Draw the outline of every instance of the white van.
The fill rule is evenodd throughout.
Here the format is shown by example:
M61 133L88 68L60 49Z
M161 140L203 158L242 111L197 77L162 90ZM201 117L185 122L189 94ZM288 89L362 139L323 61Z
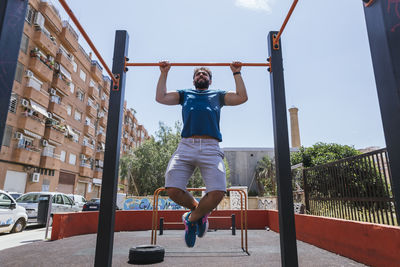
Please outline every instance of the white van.
M6 232L10 232L15 233L20 232L24 230L26 226L28 217L25 208L17 204L13 197L4 191L0 189L0 233Z

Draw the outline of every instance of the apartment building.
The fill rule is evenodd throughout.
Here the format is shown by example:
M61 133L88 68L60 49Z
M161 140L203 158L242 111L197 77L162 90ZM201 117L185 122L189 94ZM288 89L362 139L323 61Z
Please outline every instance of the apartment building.
M79 36L67 22L62 20L56 8L46 1L30 0L25 19L25 23L4 136L0 154L0 188L11 191L25 192L36 191L54 191L84 195L86 198L99 197L104 161L105 140L111 79L103 75L101 66L79 44ZM128 139L122 138L121 154L137 146L148 136L146 130L138 123L130 109L124 103L125 119L129 126L123 125L124 129L129 129ZM121 187L119 191L123 192L125 188Z
M139 124L135 116L136 111L131 108L127 108L127 103L125 100L124 105L124 113L122 127L121 132L122 134L120 146L121 147L120 152L120 156L132 152L134 148L139 146L146 140L150 138L147 131L143 126ZM128 192L128 181L124 180L119 180L118 188L118 192L124 193Z

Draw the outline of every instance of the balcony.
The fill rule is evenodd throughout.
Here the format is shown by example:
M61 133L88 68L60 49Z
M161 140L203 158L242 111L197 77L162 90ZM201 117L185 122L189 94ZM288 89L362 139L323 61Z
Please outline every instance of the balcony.
M86 107L86 113L93 117L97 117L97 109L89 105Z
M78 36L77 34L67 22L64 22L64 27L63 27L60 35L60 39L67 48L69 48L70 51L76 52L78 49L79 44L78 43Z
M90 86L88 90L88 95L94 97L92 98L98 99L99 97L99 90L94 87L95 86Z
M100 133L102 134L98 134L97 139L98 143L99 142L105 143L106 139L106 137L104 133Z
M60 33L62 29L62 24L61 19L57 11L54 6L47 2L41 2L40 5L39 10L46 18L46 23L50 26L52 30L58 33Z
M93 173L93 178L102 179L103 171L104 170L100 168L96 168Z
M37 90L32 87L26 87L25 90L25 97L31 99L35 102L39 104L44 107L47 107L49 104L49 96L47 92L45 93L39 90Z
M85 177L92 177L93 171L93 169L92 171L89 164L83 164L81 163L79 171L79 175Z
M109 102L107 101L109 100L101 100L101 108L105 109L103 108L108 109Z
M98 62L94 60L92 60L91 65L91 72L92 76L97 82L101 82L103 78L102 71L102 69Z
M101 118L100 117L99 123L101 126L106 127L107 125L107 117L105 116Z
M90 157L93 155L94 151L94 149L88 146L83 145L82 150L82 154L86 155Z
M70 91L70 83L68 81L64 80L59 76L59 77L54 79L52 85L52 87L55 87L59 89L63 93L67 96L69 96L71 92Z
M58 143L63 144L64 142L65 134L63 131L59 130L56 128L52 126L47 126L45 129L44 138L48 140L51 140Z
M108 76L103 76L103 84L104 92L108 95L110 94L111 80Z
M12 160L19 163L32 165L35 166L39 166L40 162L40 150L37 149L35 150L28 149L24 148L20 148L16 147L13 151L12 158Z
M104 152L102 151L97 151L95 155L95 159L98 160L104 161Z
M19 119L17 123L17 127L21 129L25 129L36 134L43 137L45 129L45 125L40 119L36 117L30 116L26 117L24 116L20 118Z
M55 58L57 53L57 47L56 43L52 40L43 32L39 30L40 31L35 31L33 37L33 41L45 51L49 54Z
M48 111L54 113L62 118L66 119L67 117L67 112L65 108L62 104L59 104L54 102L50 102L48 109Z
M29 64L29 68L42 80L46 82L51 82L53 78L53 70L51 69L37 57L31 57Z
M59 170L60 169L60 165L61 163L59 158L47 156L42 156L40 162L40 167L43 168L55 170Z
M56 57L56 61L60 64L64 66L66 70L72 73L74 69L73 70L73 66L71 60L66 57L63 53L58 53Z
M95 136L95 128L93 126L89 125L84 125L84 132L83 130L84 134L86 134L91 136Z

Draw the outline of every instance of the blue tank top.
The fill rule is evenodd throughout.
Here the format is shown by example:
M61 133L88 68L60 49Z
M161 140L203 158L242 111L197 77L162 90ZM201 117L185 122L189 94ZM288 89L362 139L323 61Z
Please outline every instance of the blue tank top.
M183 137L189 137L195 135L205 135L213 137L217 139L221 142L222 138L219 125L221 108L224 104L224 97L227 91L210 90L183 89L185 90L178 90L180 97L180 103L182 106L183 129L181 135Z

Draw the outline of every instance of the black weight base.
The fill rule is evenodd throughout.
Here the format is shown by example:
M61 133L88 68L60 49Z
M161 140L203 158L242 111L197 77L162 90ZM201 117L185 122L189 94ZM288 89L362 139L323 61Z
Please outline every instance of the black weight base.
M133 264L149 264L162 262L164 259L165 250L163 247L155 245L141 245L143 246L134 247L130 248L129 253L129 259L128 263Z

